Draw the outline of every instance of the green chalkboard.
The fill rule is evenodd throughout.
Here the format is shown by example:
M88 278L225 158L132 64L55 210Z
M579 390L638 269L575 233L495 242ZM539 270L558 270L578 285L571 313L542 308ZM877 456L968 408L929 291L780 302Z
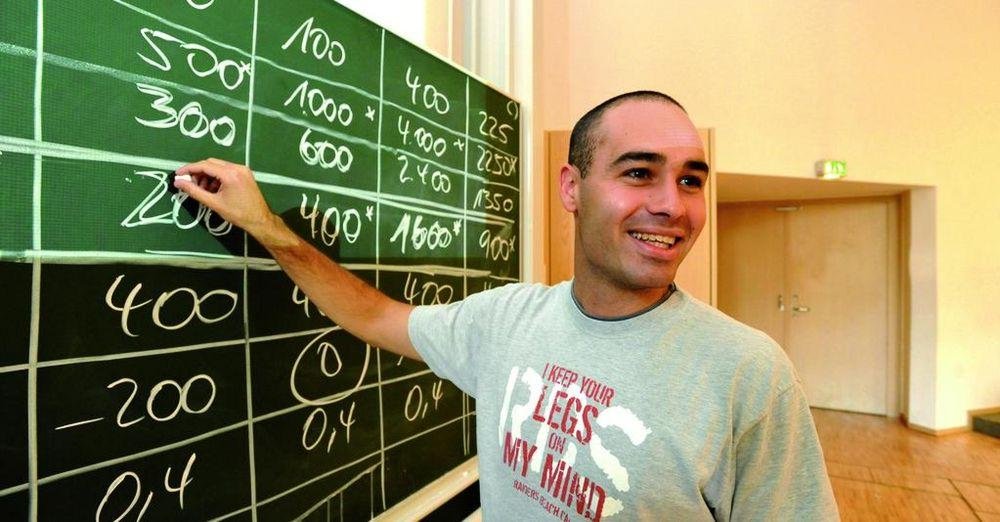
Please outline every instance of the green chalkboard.
M393 298L416 304L444 303L519 279L520 105L502 93L332 1L231 0L56 2L6 0L0 18L0 276L0 423L0 520L126 519L353 520L374 517L475 454L475 402L423 366L367 345L325 318L252 238L170 187L174 168L209 156L251 165L272 208L300 235Z

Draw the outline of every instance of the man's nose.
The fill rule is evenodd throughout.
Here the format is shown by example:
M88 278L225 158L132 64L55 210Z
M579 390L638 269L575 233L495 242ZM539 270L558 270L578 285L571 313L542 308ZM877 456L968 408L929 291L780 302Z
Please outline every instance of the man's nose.
M653 187L647 197L647 209L650 213L658 215L665 215L671 218L676 218L684 215L685 209L681 198L681 194L679 189L674 181L671 180L667 182Z

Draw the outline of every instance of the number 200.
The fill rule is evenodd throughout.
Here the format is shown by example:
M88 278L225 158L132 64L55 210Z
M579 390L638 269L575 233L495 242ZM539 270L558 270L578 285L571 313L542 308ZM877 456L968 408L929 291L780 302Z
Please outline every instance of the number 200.
M181 410L191 414L200 414L206 412L214 402L216 391L216 387L212 378L205 374L199 374L187 380L183 386L173 380L165 380L160 382L153 387L146 402L146 411L151 418L159 422L169 421L177 416ZM132 391L129 397L120 408L116 418L118 426L127 427L143 420L145 415L131 420L124 420L125 413L137 394L139 386L136 380L129 378L120 378L106 387L110 389L122 384L132 384ZM166 415L158 415L154 410L154 404L159 394L169 386L177 390L176 406ZM210 395L200 407L193 409L188 400L190 391L193 385L200 380L204 380L210 388Z

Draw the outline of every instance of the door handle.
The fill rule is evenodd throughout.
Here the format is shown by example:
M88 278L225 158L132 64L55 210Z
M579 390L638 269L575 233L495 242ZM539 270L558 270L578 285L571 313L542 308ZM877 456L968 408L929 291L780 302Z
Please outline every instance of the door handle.
M810 307L806 306L800 306L798 303L798 295L794 294L792 299L793 299L792 311L800 313L806 313L810 311Z
M785 306L782 293L778 295L777 303L778 309L781 313L785 311Z

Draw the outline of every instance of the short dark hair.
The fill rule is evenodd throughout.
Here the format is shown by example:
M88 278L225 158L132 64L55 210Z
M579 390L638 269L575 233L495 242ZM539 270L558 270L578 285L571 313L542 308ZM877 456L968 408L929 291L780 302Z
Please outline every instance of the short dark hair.
M570 139L568 162L581 172L581 177L585 177L592 161L599 137L596 134L596 127L604 113L608 110L626 101L634 99L641 100L660 100L674 105L686 112L683 106L672 97L659 91L641 90L621 94L611 98L594 107L580 118L573 128Z

